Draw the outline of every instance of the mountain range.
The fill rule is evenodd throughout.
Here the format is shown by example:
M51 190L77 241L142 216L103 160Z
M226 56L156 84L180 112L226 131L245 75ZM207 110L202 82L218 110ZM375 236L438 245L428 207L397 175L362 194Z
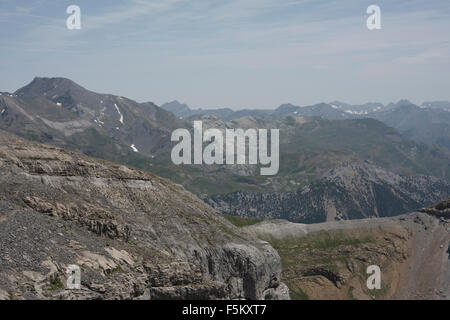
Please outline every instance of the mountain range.
M183 119L150 102L140 103L121 96L95 93L65 78L35 78L31 83L13 93L1 93L0 98L0 128L25 138L131 166L168 178L205 199L217 195L232 198L229 194L238 192L264 194L273 193L292 194L305 187L323 187L317 194L330 192L323 183L330 171L343 165L367 161L391 174L404 176L408 181L440 179L449 181L450 177L450 151L443 147L430 145L407 138L393 128L380 121L356 114L375 110L378 117L391 121L401 118L402 110L418 112L447 112L437 108L430 109L416 107L405 101L383 107L375 102L361 106L351 106L336 102L332 105L324 104L308 107L297 107L289 104L280 106L276 111L262 110L257 117L252 110L239 110L241 117L226 121L213 114L205 115L199 114ZM185 128L192 131L193 120L201 120L205 129L214 128L221 130L240 128L269 129L276 128L280 130L280 170L276 176L260 176L259 165L174 165L169 158L173 144L170 140L171 133L178 128ZM445 184L434 190L433 183L423 185L430 194L429 198L418 196L416 202L402 195L390 179L382 183L389 194L393 196L396 210L376 214L373 207L365 214L362 206L355 215L346 211L336 215L336 219L349 219L356 217L389 215L429 204L447 191ZM289 216L281 211L272 215L307 221L324 221L329 213L317 210L317 217L302 217L305 213ZM348 189L349 198L359 198L361 190ZM388 116L389 112L400 113L397 118ZM230 211L226 213L245 212L244 208ZM376 198L367 201L367 206L372 206ZM179 108L176 103L171 107L174 112ZM261 216L271 216L262 209ZM349 205L352 201L341 204Z
M185 116L177 115L178 103L161 108L150 102L140 103L121 96L95 93L65 78L35 78L31 83L13 93L0 93L0 299L355 299L447 299L449 294L449 201L450 187L450 152L445 144L446 102L430 102L420 108L405 100L385 106L375 103L353 106L338 102L307 107L283 105L275 110L241 110L239 116L232 109L221 109L222 115L212 112L189 114L189 107L183 106ZM173 165L170 160L171 134L177 128L191 130L194 120L201 120L205 129L280 129L280 172L274 176L259 176L259 165ZM366 266L374 264L383 269L382 288L374 292L366 288ZM80 290L69 290L67 268L78 265L81 273Z
M425 102L419 106L414 104L407 100L401 100L396 103L390 103L386 105L379 103L368 103L361 105L350 105L342 102L336 101L328 103L322 103L310 106L297 106L290 104L284 104L273 110L255 109L249 109L234 111L228 108L220 109L191 109L185 104L181 104L176 101L164 104L161 107L173 113L180 119L187 119L193 116L204 115L215 115L225 121L236 119L247 116L268 120L279 120L287 116L304 117L313 117L315 116L333 120L367 118L371 118L379 120L396 129L404 136L429 144L433 144L450 148L450 102L444 101Z
M17 300L30 299L74 300L125 299L129 300L192 299L448 299L450 282L448 263L450 226L448 220L450 199L413 213L393 217L335 221L307 225L278 220L257 220L218 215L216 211L180 186L150 173L47 145L32 143L0 129L0 300ZM417 200L415 196L428 198L422 191L430 183L436 183L437 179L408 180L403 177L393 176L369 164L351 165L329 173L329 181L346 190L359 186L386 195L379 200L390 209L389 186L382 185L383 181L396 180L398 188L391 193L401 192L406 200ZM375 263L383 270L381 290L369 291L366 285L366 267ZM365 180L354 177L353 184L343 186L349 180L340 178L356 170L365 171ZM68 288L73 267L79 267L79 289Z

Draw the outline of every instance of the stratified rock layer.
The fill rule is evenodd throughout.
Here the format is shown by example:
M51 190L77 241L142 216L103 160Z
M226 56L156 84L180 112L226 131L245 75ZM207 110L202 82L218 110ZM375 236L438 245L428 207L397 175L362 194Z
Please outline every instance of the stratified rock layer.
M446 299L450 299L450 219L437 214L435 210L443 211L447 200L426 210L431 213L415 212L396 217L363 219L346 221L337 221L306 225L279 220L265 221L244 228L262 239L267 239L277 250L281 257L283 265L283 280L289 288L292 299ZM373 265L380 267L381 285L379 289L369 288L366 282L369 278L368 267Z
M281 267L279 255L268 243L258 240L232 225L207 205L178 185L148 173L52 147L29 142L0 130L0 299L217 299L230 298L271 299L290 298L286 289L280 282ZM66 271L71 264L81 268L81 289L68 290Z

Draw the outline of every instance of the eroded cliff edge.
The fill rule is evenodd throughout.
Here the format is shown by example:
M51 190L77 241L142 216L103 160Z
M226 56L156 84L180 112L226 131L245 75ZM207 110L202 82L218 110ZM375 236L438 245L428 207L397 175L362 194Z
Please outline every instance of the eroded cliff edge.
M283 267L283 281L289 286L292 299L450 299L450 222L449 218L450 198L429 208L395 217L319 223L306 225L279 220L264 221L243 228L255 235L270 242L281 256ZM366 270L369 265L378 265L381 270L381 289L369 290L365 284L368 277Z

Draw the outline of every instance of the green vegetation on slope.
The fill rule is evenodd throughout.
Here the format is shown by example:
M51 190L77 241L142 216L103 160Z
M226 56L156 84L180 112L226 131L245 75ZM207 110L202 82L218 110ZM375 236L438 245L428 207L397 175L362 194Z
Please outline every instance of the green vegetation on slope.
M227 220L233 224L238 227L241 227L253 225L263 221L263 219L251 218L245 218L236 216L228 215L224 214L226 215L223 215Z
M406 239L399 240L398 235L380 229L374 230L359 230L344 230L322 231L301 237L294 237L282 239L271 237L260 237L261 239L269 242L277 251L281 258L282 266L282 281L289 287L291 299L298 300L321 299L384 299L392 296L391 288L396 286L391 282L397 271L398 264L404 260L404 255L401 249ZM367 275L366 271L367 265L378 264L384 270L381 290L368 290L366 286ZM237 218L232 217L231 222L238 226L245 226L255 224L254 219Z

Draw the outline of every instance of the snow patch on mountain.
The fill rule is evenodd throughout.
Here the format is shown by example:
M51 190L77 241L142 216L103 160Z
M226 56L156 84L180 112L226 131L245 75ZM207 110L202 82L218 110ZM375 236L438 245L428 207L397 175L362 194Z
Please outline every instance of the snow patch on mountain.
M123 120L123 116L118 107L117 104L114 104L115 107L117 112L118 112L118 113L120 117L119 121L123 124L124 124Z

